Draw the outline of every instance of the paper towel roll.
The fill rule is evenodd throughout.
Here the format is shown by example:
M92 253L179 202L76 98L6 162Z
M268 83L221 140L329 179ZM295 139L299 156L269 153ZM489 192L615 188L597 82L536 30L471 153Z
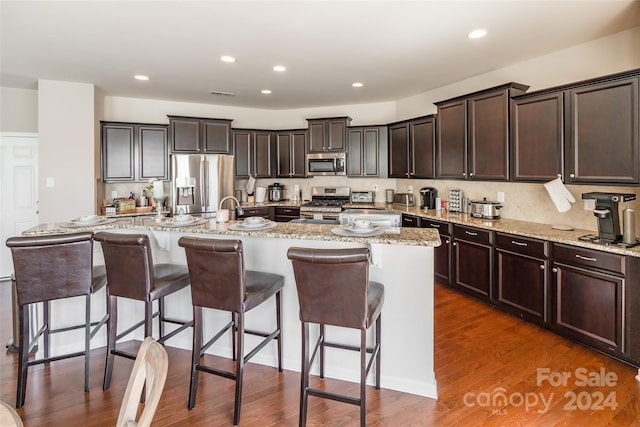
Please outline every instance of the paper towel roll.
M266 192L266 188L264 187L257 187L255 190L255 202L258 203L263 203L265 199Z

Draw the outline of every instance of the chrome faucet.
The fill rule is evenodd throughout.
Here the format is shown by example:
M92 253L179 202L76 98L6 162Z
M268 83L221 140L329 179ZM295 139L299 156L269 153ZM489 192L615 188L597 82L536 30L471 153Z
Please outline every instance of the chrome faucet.
M219 210L221 210L224 202L229 199L235 201L237 206L236 211L236 215L242 215L243 213L240 202L235 197L231 196L227 196L222 199L221 200L219 204Z

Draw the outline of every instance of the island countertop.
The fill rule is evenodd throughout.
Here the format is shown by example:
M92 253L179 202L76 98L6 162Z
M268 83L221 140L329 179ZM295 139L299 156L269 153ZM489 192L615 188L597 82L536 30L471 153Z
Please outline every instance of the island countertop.
M380 235L371 237L347 236L336 235L332 231L337 225L293 223L288 222L276 223L276 227L266 230L233 230L229 227L234 224L241 224L243 221L231 221L223 223L216 223L214 219L203 219L201 224L181 227L167 226L164 221L158 222L155 218L143 217L131 217L127 218L109 219L107 223L83 227L72 226L68 223L60 223L42 224L26 230L21 235L28 236L63 234L89 230L94 231L116 229L123 229L202 234L213 236L217 235L236 236L256 236L281 239L293 239L340 242L362 242L380 244L435 247L441 244L440 238L437 230L428 228L392 228Z

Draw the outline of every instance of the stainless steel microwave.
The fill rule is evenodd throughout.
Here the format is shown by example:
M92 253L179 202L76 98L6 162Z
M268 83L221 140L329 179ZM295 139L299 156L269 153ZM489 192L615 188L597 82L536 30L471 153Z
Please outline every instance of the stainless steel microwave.
M346 175L346 153L313 153L311 154L307 154L307 168L309 176L336 175Z

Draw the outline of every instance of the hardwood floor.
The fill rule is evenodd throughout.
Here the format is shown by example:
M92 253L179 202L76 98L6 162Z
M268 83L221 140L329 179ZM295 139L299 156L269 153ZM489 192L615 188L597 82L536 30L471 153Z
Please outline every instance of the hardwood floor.
M566 340L441 286L435 286L435 367L439 396L437 400L371 387L367 390L368 426L518 426L565 426L640 426L640 382L635 380L636 369ZM101 388L104 362L104 350L95 350L91 356L91 391L83 393L82 359L78 358L32 367L29 372L25 407L18 411L26 426L69 425L93 426L114 425L133 361L116 358L111 390L103 392ZM169 373L162 398L154 420L154 426L210 425L231 425L233 414L233 381L202 373L196 408L187 411L190 352L168 347L170 362ZM288 371L279 374L275 368L250 363L246 366L241 421L240 426L296 426L298 421L299 373ZM350 426L358 424L358 407L311 397L310 401L308 425ZM16 356L8 352L0 357L0 399L14 406L16 381ZM10 282L0 282L0 342L5 343L11 338ZM580 370L593 374L603 372L609 377L609 385L580 385ZM325 385L335 391L357 393L357 384L328 380ZM563 386L538 377L538 369L547 369L552 381L564 373L571 375ZM601 394L610 400L603 400L604 409L577 409L597 400ZM216 358L216 363L230 365L229 360ZM317 379L311 383L319 388ZM571 403L572 392L577 399Z

